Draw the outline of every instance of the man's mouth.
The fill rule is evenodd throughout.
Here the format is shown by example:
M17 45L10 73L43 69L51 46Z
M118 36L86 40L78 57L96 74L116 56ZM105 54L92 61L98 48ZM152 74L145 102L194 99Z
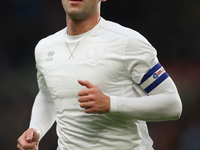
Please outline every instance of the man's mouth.
M69 0L72 1L84 1L82 0Z
M70 0L70 3L73 4L78 4L84 0Z

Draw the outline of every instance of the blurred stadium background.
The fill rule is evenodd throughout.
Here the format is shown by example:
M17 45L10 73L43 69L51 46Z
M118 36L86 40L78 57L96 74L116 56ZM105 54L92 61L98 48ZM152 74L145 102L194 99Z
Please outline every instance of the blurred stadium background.
M138 31L146 37L157 50L159 59L176 84L182 99L183 105L183 112L181 118L177 121L171 121L156 123L148 123L150 134L154 141L154 146L155 150L200 150L200 78L200 0L145 0L141 1L137 0L109 0L102 5L102 17L108 20L114 21ZM17 139L28 127L32 105L38 90L37 86L34 56L34 47L40 39L57 31L65 27L65 15L60 1L52 0L7 0L1 2L0 7L0 146L2 150L12 150L16 149ZM57 145L57 138L55 132L55 124L53 127L42 140L40 147L41 150L55 150Z

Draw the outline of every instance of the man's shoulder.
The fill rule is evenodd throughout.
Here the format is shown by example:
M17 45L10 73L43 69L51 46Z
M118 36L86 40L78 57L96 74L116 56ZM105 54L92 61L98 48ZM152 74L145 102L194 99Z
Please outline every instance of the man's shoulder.
M42 39L38 42L35 48L35 53L36 61L39 57L43 57L42 56L47 54L50 50L50 52L57 48L57 47L63 43L64 39L64 35L66 31L66 28L63 29L57 32Z
M106 29L107 31L112 32L116 34L122 35L123 36L127 36L125 37L135 35L140 35L138 34L140 33L135 30L128 27L126 27L118 23L112 21L104 20L104 22L102 24L102 28Z
M63 37L66 31L66 26L65 28L58 31L57 32L46 37L41 39L38 43L37 45L46 45L47 44L48 46L49 43L53 44L58 42L59 41L63 41L60 39L63 39Z

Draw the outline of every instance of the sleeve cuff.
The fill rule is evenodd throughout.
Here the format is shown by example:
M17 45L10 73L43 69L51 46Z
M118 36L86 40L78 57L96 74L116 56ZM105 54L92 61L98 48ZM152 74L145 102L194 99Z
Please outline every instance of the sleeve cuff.
M116 113L117 111L117 100L115 96L110 96L110 113Z

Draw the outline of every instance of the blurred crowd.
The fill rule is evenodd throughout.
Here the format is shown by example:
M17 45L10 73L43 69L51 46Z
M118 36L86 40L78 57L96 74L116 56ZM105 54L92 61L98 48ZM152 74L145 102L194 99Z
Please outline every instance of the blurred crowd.
M150 42L158 51L158 58L165 68L176 84L183 102L183 112L181 118L177 121L171 121L155 123L156 122L149 122L149 132L155 143L154 146L155 150L200 150L200 91L200 82L199 78L200 74L200 0L145 0L141 1L137 0L107 0L102 6L102 17L108 20L114 21L138 31L147 38ZM35 46L39 40L65 27L65 15L60 1L50 0L7 0L1 2L0 7L0 121L0 144L2 150L11 150L16 149L17 142L17 138L28 128L32 106L34 98L38 91L34 55L34 50ZM53 127L42 140L40 147L41 150L56 150L57 138L55 132L55 124Z

